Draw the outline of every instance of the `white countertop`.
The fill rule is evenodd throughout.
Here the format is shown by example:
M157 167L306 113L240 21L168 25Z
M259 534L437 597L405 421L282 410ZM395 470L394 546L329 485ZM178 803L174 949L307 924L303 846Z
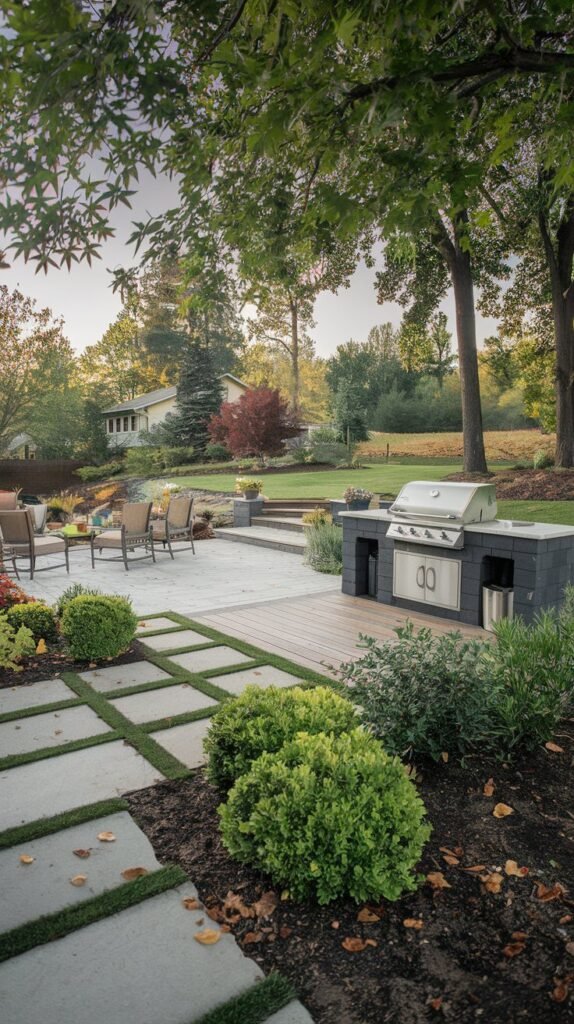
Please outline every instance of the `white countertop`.
M536 522L528 523L524 521L496 519L488 522L469 524L464 527L465 531L490 534L512 538L530 539L539 541L557 539L564 537L574 537L574 527L562 524ZM370 509L363 511L347 511L338 514L342 517L348 517L387 522L392 522L393 516L385 509Z

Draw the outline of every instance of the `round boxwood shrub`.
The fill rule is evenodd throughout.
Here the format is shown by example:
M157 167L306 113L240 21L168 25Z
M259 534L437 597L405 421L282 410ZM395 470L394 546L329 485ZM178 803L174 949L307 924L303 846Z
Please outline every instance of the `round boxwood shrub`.
M425 808L399 759L386 754L376 739L359 729L337 736L300 734L275 754L264 754L251 764L251 769L237 780L229 795L227 803L219 808L223 844L234 857L267 873L277 885L287 888L295 900L315 896L321 905L348 895L359 901L384 898L392 900L417 887L417 879L413 871L432 829L424 820Z
M239 776L243 775L250 767L251 763L264 752L273 753L281 749L284 743L302 731L312 734L323 732L338 735L357 726L359 721L350 702L327 687L280 689L273 687L262 689L251 685L236 699L223 703L213 715L209 732L204 741L204 747L208 757L207 773L209 780L223 790L228 790Z
M66 606L61 621L61 630L68 642L73 658L82 661L95 661L116 656L127 648L134 637L138 620L133 611L128 599L117 596L103 596L81 595L69 601Z
M101 595L102 592L96 588L90 588L78 583L74 583L67 588L60 596L56 605L56 613L58 618L61 618L69 602L80 595Z
M31 631L35 641L43 639L48 643L54 642L57 638L57 629L54 611L46 604L39 602L31 602L12 606L6 613L8 621L16 631L23 625Z

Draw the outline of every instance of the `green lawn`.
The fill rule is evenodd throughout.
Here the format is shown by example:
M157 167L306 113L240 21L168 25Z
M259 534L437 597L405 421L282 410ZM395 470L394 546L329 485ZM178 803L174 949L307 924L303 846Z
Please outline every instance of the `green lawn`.
M559 501L540 501L500 500L498 504L498 517L506 519L520 519L532 521L555 523L574 526L574 501L569 500Z

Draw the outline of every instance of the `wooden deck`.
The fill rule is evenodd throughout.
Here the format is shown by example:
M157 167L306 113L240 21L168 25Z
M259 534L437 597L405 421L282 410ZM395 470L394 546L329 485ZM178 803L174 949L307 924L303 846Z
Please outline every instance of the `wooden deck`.
M428 626L437 634L458 630L466 636L485 637L484 631L479 628L427 615L410 612L363 598L352 597L334 591L297 598L282 599L240 607L215 610L193 617L199 622L326 674L330 674L329 667L336 668L342 663L361 656L361 650L356 646L360 632L382 641L396 640L394 629L410 620L418 627Z

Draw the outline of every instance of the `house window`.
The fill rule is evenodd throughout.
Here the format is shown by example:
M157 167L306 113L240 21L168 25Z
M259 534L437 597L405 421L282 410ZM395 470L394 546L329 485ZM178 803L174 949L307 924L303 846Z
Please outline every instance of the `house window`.
M108 432L113 434L114 430L114 421L111 417L109 420L108 418Z
M117 418L116 419L116 432L121 432L121 418L119 417Z
M132 414L131 419L131 429L132 431L136 431L137 427L136 426L136 416Z
M126 433L129 429L129 418L130 417L126 416L123 419L123 429Z

